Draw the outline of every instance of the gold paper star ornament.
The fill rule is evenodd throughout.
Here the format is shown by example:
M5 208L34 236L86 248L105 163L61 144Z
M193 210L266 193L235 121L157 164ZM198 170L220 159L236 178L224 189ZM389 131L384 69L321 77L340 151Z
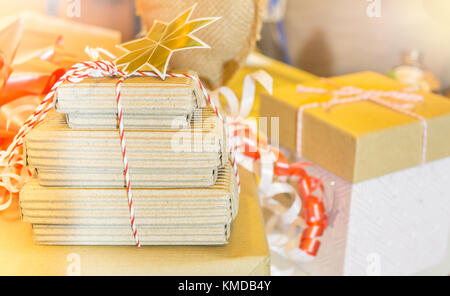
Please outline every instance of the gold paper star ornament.
M146 37L125 43L117 46L127 53L115 60L115 64L121 68L125 73L130 74L143 69L149 68L156 73L163 79L165 78L169 61L174 51L178 51L195 48L211 48L192 34L219 19L219 17L213 17L190 20L191 15L196 5L194 5L174 19L171 23L167 23L156 20Z

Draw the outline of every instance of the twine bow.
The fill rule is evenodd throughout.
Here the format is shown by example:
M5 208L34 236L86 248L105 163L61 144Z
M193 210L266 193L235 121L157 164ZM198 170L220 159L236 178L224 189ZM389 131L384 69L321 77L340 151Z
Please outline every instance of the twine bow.
M313 87L309 87L299 84L296 90L301 93L311 93L328 94L333 97L330 101L322 103L315 102L301 106L298 110L297 125L297 152L301 157L302 153L302 137L303 115L306 109L322 107L326 109L336 105L345 104L361 101L369 101L414 118L420 121L423 127L422 142L422 152L421 159L422 163L426 163L426 157L428 130L426 118L411 111L417 102L423 102L424 98L420 95L411 92L418 90L415 88L407 88L400 91L391 91L369 90L362 89L354 86L348 86L342 87L327 79L321 79L326 83L338 89L332 90L328 90L324 88Z

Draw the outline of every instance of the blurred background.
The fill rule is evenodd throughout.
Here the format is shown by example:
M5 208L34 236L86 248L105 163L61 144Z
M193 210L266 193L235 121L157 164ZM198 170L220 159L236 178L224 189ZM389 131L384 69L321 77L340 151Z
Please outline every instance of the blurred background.
M259 44L259 48L264 54L284 61L311 73L322 76L332 76L367 70L386 73L409 58L431 72L441 83L440 91L444 92L450 88L450 1L446 0L341 0L337 1L321 0L269 0L269 6L273 13L267 17ZM140 22L135 13L134 0L0 0L0 17L9 16L27 10L118 30L122 33L122 40L132 39L140 30Z

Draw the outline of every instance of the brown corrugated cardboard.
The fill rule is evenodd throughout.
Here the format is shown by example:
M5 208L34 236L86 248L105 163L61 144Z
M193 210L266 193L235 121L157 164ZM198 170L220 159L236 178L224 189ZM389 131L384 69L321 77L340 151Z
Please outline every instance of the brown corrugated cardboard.
M196 111L192 118L190 128L186 130L133 130L127 131L127 150L133 187L175 187L212 186L216 180L218 168L224 165L228 158L226 150L226 139L223 125L211 109L201 109ZM63 115L52 112L44 122L28 134L25 143L28 164L37 169L41 186L97 187L124 187L122 155L120 139L117 131L109 130L76 130L68 128Z
M204 104L205 100L203 93L201 92L197 81L193 79L185 77L169 77L164 80L154 77L130 77L123 82L121 89L122 110L125 115L149 115L158 116L163 115L170 116L187 116ZM78 83L64 83L57 89L55 107L58 112L66 114L96 114L117 115L116 92L116 85L119 78L104 77L106 78L88 78ZM195 73L188 72L189 75L197 77Z
M134 115L128 114L124 114L122 118L123 118L124 127L127 129L142 129L147 130L151 129L155 130L162 129L178 129L189 128L192 114L190 114L183 116L166 116L162 115L158 116ZM68 126L73 129L118 129L119 125L117 116L114 114L110 115L106 114L84 114L72 113L66 115Z

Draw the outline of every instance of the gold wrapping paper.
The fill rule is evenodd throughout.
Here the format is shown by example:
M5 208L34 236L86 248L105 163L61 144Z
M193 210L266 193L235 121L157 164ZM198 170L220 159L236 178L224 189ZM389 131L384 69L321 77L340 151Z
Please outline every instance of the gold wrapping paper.
M32 230L29 224L21 222L19 213L18 204L14 204L8 211L0 213L0 275L63 275L70 274L93 275L223 275L270 275L270 258L261 211L258 200L256 185L253 175L241 168L242 191L240 197L240 212L232 226L229 244L225 246L212 247L184 246L167 247L163 246L155 247L143 247L139 249L135 247L117 246L106 247L40 246L34 244L32 240Z

